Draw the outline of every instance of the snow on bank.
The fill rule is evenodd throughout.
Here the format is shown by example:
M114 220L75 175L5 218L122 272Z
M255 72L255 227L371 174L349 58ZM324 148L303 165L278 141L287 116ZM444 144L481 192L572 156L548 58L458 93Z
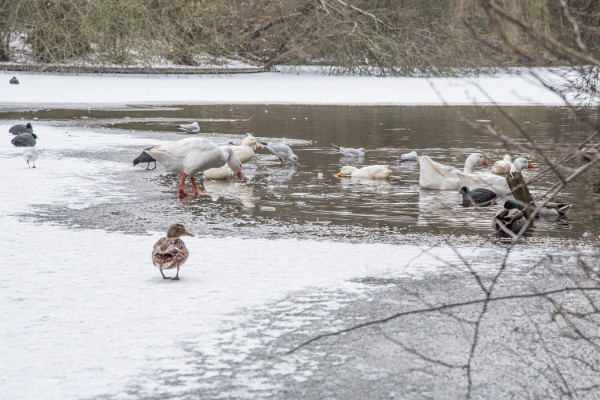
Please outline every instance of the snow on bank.
M166 75L65 75L9 72L0 72L0 84L4 86L0 93L0 104L78 107L82 104L107 104L111 105L128 103L191 104L241 103L264 104L326 104L349 105L482 105L491 104L531 106L536 105L558 106L565 104L561 98L543 86L529 74L516 72L489 76L458 78L416 78L394 77L326 76L317 74L265 73L226 75L164 76ZM21 85L9 85L8 80L14 75L18 76ZM544 72L544 76L549 79L558 79L551 72Z

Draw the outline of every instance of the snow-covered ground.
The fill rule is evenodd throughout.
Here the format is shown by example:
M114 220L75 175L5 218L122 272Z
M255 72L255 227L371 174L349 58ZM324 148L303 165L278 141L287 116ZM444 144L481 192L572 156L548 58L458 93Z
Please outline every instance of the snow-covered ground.
M263 328L267 338L260 342L237 330L252 310L301 291L309 297L328 292L345 292L355 299L363 296L364 286L350 280L359 277L416 278L439 271L446 261L458 260L452 248L439 247L424 255L419 247L371 243L354 244L319 240L311 241L205 237L185 238L191 256L182 269L180 282L164 281L149 259L152 245L163 233L133 235L37 223L28 214L38 209L33 206L44 204L81 208L104 202L136 202L112 176L130 165L66 156L64 150L102 150L146 143L140 135L111 135L99 131L85 132L86 140L79 140L77 128L67 135L58 128L37 123L44 132L44 149L36 169L29 169L20 156L22 150L11 146L7 129L17 120L0 123L5 140L0 141L0 168L3 180L0 213L3 278L0 282L0 397L8 399L77 399L101 396L118 399L175 397L186 398L191 389L199 392L217 376L225 380L229 373L224 366L229 356L242 361L252 349L290 330L304 330L311 336L310 321L291 318ZM501 104L561 104L561 99L520 75L461 79L426 79L334 77L269 73L248 75L176 77L59 75L0 73L0 103L23 107L92 104L169 103L216 103L411 104L468 104L489 102L477 84ZM267 384L253 375L294 374L295 359L285 359L279 367L265 372L259 360L247 361L246 370L235 375L248 380L235 382L246 390L235 394L243 398L252 398ZM200 353L209 359L200 377L194 363ZM220 343L225 331L235 338L226 353ZM464 249L473 259L490 249ZM21 85L7 85L12 74L20 77ZM171 375L179 378L165 386L159 383ZM328 308L342 307L333 300Z
M327 104L350 105L456 105L491 104L532 106L530 105L563 105L564 101L560 97L544 87L540 82L526 71L514 71L491 76L460 78L426 78L334 76L306 72L293 74L272 72L251 74L178 76L134 75L67 75L0 72L0 104L59 105L149 103L167 104L172 103L199 104L223 103L234 104L252 103L265 104ZM535 73L547 80L558 81L561 77L546 69ZM13 75L18 77L21 85L8 85L8 81Z

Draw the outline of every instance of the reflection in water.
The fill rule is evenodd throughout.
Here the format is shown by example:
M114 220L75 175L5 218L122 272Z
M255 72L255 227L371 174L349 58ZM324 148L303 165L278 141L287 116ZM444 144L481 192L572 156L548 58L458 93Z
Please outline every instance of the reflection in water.
M213 201L217 201L220 197L229 198L240 200L243 206L247 208L254 208L256 203L253 188L244 184L243 182L239 182L232 179L220 180L214 180L206 179L203 183L204 187L210 194Z

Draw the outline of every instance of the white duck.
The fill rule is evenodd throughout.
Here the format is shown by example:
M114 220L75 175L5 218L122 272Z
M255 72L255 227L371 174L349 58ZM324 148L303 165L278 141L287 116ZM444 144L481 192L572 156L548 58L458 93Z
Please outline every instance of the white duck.
M492 190L502 196L510 195L512 192L505 177L497 175L493 173L474 173L468 174L459 172L458 176L460 184L467 187L471 190L478 188L484 188ZM521 157L516 159L514 163L513 162L509 173L516 172L521 172L522 169L526 167L533 168L533 165L531 164L525 159Z
M420 174L419 183L421 187L429 189L446 190L459 190L461 186L466 186L460 184L458 177L459 169L439 163L432 160L427 156L421 156L418 158L420 169ZM489 165L483 156L478 153L473 153L466 159L463 172L471 174L476 165Z
M190 176L195 195L206 193L199 190L195 181L195 174L199 172L203 172L211 168L217 168L227 164L236 175L241 179L241 163L231 146L220 146L204 138L188 138L151 148L145 151L154 158L169 171L178 174L182 174L182 181L179 187L180 195L185 195L190 193L185 192L185 179Z
M338 177L345 176L349 176L353 178L362 179L388 179L391 174L391 171L387 165L369 165L371 166L366 166L359 169L353 166L346 166L342 167L340 171L334 176Z
M253 146L260 148L253 136L249 135L242 141L240 145L232 145L233 150L241 163L245 163L251 161L254 155ZM219 168L212 168L204 171L204 177L207 179L222 180L232 178L234 175L233 171L226 165ZM232 141L231 140L221 145L230 145Z
M512 157L509 155L504 155L503 160L497 161L493 164L492 169L492 173L500 175L506 175L509 173L512 166Z

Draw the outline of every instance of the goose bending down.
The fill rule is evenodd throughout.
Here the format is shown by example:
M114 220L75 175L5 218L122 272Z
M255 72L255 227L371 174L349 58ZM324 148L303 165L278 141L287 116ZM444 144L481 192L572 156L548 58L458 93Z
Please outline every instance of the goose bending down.
M231 145L236 155L242 164L251 161L254 156L254 148L260 148L253 136L249 135L242 141L240 145L232 145L232 139L221 145ZM226 165L218 168L212 168L204 171L204 177L207 179L211 179L220 180L232 178L234 174L232 170Z
M527 220L524 214L520 209L521 206L516 202L512 200L507 200L504 205L503 209L496 214L492 222L492 226L495 231L506 233L510 235L518 233L525 224Z
M34 147L36 144L37 136L36 134L22 133L24 134L15 135L11 141L12 144L17 147Z
M356 148L341 147L331 143L332 146L345 156L350 157L364 157L367 152L364 148L360 148L356 149Z
M399 161L418 161L418 156L416 151L411 151L411 152L399 155Z
M298 157L293 153L292 149L288 145L280 143L269 143L261 141L257 141L268 150L279 158L281 167L283 164L283 158L291 161L296 165L298 161Z
M136 158L133 161L133 167L140 163L147 163L147 165L146 170L150 169L149 167L150 163L154 162L154 166L152 170L156 168L156 159L155 159L147 153L146 154L146 150L148 150L152 148L148 148L144 150L143 150L141 154Z
M462 205L467 207L468 206L487 206L495 204L496 199L498 198L498 194L494 191L482 188L478 188L470 190L465 186L460 188L459 192L462 196Z
M184 236L194 236L187 231L182 224L174 224L168 229L166 237L163 237L157 241L153 247L152 254L152 259L153 263L160 271L163 279L179 280L178 274L180 266L184 264L188 258L189 252L184 243L179 237ZM176 275L170 278L165 276L163 270L175 268L177 269Z
M199 133L200 131L199 125L198 122L194 122L190 124L187 124L175 125L175 127L187 133Z
M168 171L182 175L182 179L179 190L181 196L188 194L185 190L185 180L189 175L195 195L207 193L199 190L195 181L195 174L199 172L203 172L211 168L217 168L227 164L238 178L242 180L241 169L241 163L235 154L232 146L220 146L204 138L187 138L181 140L150 148L146 152L164 166Z
M32 168L36 168L35 163L35 161L38 157L38 153L36 149L32 147L31 147L27 149L22 153L22 157L27 163L28 167ZM32 162L32 167L30 166L30 162Z
M33 130L31 122L26 124L19 124L15 125L10 128L9 129L9 133L11 133L14 135L19 135L24 133L33 134Z
M366 166L359 169L353 166L346 166L342 167L340 171L334 176L338 177L345 176L349 176L353 178L362 179L388 179L391 174L391 171L387 165L369 165L371 166Z
M512 157L509 155L504 155L503 160L497 161L493 164L492 169L492 173L500 175L505 175L509 173L512 166Z
M436 162L427 156L421 156L418 158L420 169L419 183L421 187L429 189L446 190L459 190L461 186L458 177L459 169ZM471 174L476 165L489 165L483 156L478 153L473 153L466 159L463 172Z

